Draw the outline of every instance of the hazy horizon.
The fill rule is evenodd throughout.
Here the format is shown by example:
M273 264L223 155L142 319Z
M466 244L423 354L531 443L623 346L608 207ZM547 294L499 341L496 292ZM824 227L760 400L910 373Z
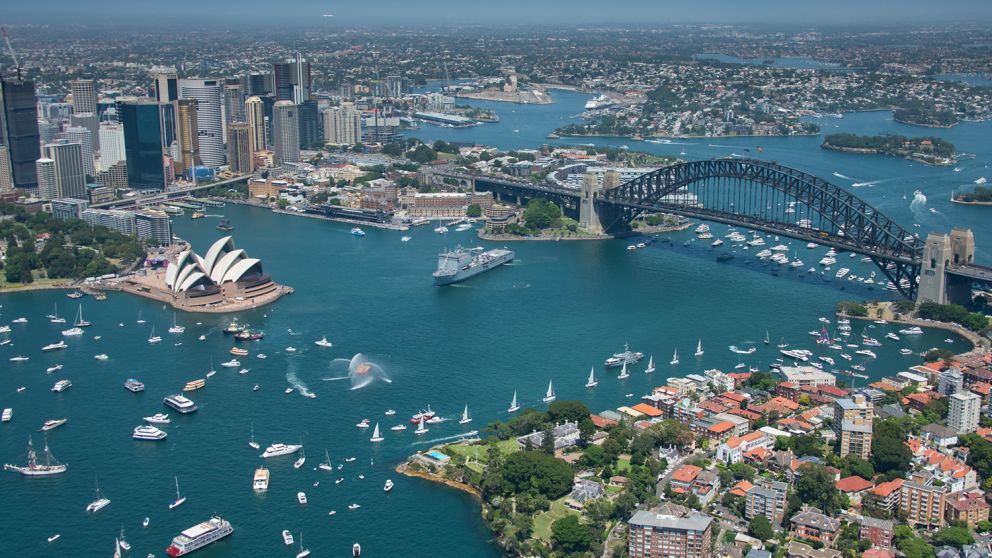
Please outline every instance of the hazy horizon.
M448 0L413 2L406 0L339 1L287 0L277 4L259 0L174 0L166 4L135 2L131 0L50 0L43 3L21 2L6 6L0 24L89 24L119 21L140 22L188 22L193 26L228 23L278 23L310 26L325 21L329 26L381 24L429 25L434 24L502 24L536 25L628 24L649 25L686 23L745 24L849 25L853 26L992 21L992 2L988 0L952 0L938 5L926 0L893 0L870 2L859 0L835 0L829 3L812 3L793 0L765 0L758 2L735 0L629 0L604 4L603 0L571 0L561 3L539 3L521 0L507 0L490 4Z

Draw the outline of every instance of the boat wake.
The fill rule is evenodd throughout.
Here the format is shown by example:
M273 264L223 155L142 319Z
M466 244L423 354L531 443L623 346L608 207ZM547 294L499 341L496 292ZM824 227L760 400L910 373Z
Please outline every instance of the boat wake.
M927 201L927 197L920 191L918 190L914 192L914 197L909 206L910 210L915 214L922 213L926 207Z
M840 178L845 180L849 180L856 181L857 179L847 176L841 173L835 171L835 172L832 173L834 177Z
M430 445L445 441L474 437L478 435L478 431L472 431L470 432L460 433L454 435L426 440L419 440L411 444L411 447L425 445Z
M310 397L312 392L308 388L307 384L296 375L295 371L289 371L286 375L286 379L293 388L302 395L306 397Z
M880 179L880 180L860 182L855 182L850 185L854 188L871 187L885 181L887 179Z

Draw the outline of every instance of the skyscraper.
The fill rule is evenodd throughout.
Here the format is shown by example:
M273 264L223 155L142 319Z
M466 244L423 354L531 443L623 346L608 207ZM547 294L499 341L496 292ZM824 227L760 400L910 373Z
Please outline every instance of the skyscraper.
M198 112L197 108L198 102L194 99L184 99L177 102L177 112L176 117L177 127L178 163L178 173L191 179L194 166L201 165L198 129Z
M70 88L72 95L72 102L73 110L74 114L85 113L97 114L97 95L95 83L94 79L77 79L70 81Z
M243 77L243 90L247 96L260 96L268 94L272 92L271 81L272 83L272 75L268 73L258 72L252 72Z
M78 127L82 127L88 129L91 133L91 141L94 153L100 150L100 145L98 137L99 127L99 118L96 113L89 112L87 113L75 113L70 116L70 120L71 126Z
M286 62L273 64L273 83L277 101L289 100L298 105L311 97L311 77L310 64L298 53L295 60L287 60Z
M12 177L15 187L34 191L38 187L35 163L40 157L38 116L34 82L12 78L8 79L0 79L0 103L3 107L0 111L0 137L9 150Z
M117 123L102 123L99 129L100 143L101 147L100 166L101 170L107 170L114 164L125 159L124 135L122 126Z
M11 192L14 187L10 164L9 151L5 145L0 145L0 194L5 194Z
M117 108L118 118L123 128L124 138L125 158L127 162L128 183L131 188L164 190L171 179L165 172L166 160L166 149L174 142L175 120L173 103L160 103L148 98L132 98L118 99Z
M65 139L72 143L77 143L81 145L81 154L83 167L85 174L92 177L96 175L95 161L95 157L91 132L87 128L74 126L67 129L63 134Z
M223 132L224 126L222 116L223 92L221 83L217 80L209 79L182 79L179 83L180 99L193 99L197 100L196 113L200 156L203 166L218 167L225 163L224 137Z
M250 126L244 122L233 122L228 125L227 148L227 154L228 164L232 172L243 174L247 174L253 172L253 152L251 149L251 133Z
M299 121L300 143L302 148L308 149L318 144L320 137L320 116L316 100L306 100L298 104Z
M224 86L224 101L225 123L228 124L232 122L245 122L245 97L243 88L240 79L234 78L225 79Z
M152 70L154 82L155 99L160 102L171 102L179 99L178 80L175 68L156 68Z
M973 432L978 428L979 422L979 418L982 402L982 398L978 395L970 391L960 391L949 396L949 409L947 423L948 427L960 434Z
M356 109L354 103L344 102L338 107L329 108L323 112L324 124L324 138L327 143L352 145L361 142L361 115Z
M264 103L260 97L254 96L247 99L245 103L245 109L246 121L250 130L250 147L252 152L264 150L266 146L265 137L265 118Z
M287 162L298 162L300 158L299 129L299 118L297 106L291 101L277 101L273 108L272 133L274 165L278 166Z
M45 156L54 162L54 168L57 197L62 198L87 199L85 186L86 182L83 155L83 146L78 143L71 143L67 140L62 140L58 142L45 145Z
M42 199L51 200L59 197L55 170L55 161L46 157L36 160L36 173L38 180L38 196Z

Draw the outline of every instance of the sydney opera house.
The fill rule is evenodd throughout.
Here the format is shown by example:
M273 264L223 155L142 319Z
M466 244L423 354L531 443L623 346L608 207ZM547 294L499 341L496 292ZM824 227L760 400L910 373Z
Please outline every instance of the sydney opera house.
M164 271L160 270L126 285L124 290L168 303L180 310L196 312L223 312L239 310L269 303L292 291L292 289L276 284L264 270L260 259L249 257L245 250L236 248L232 236L226 236L214 242L203 257L190 249L180 252L174 261L170 261Z

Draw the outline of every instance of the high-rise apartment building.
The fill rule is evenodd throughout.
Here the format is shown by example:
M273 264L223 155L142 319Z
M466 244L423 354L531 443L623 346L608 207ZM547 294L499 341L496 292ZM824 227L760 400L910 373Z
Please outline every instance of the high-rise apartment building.
M88 128L78 126L67 128L63 135L71 143L77 143L81 145L83 166L85 174L92 177L96 175L95 158L95 151L93 146L92 133Z
M70 81L70 89L72 96L72 101L73 111L75 114L84 113L91 113L95 115L97 112L97 95L95 81L92 79L77 79Z
M901 490L900 509L906 516L908 525L934 527L944 524L946 486L936 486L927 483L924 479L914 478L903 483Z
M264 103L260 97L256 96L252 96L247 99L245 103L245 109L246 121L249 127L250 133L250 147L252 152L264 150L266 146L265 119L265 112Z
M272 74L274 86L274 91L277 101L291 101L298 105L304 101L310 99L312 86L310 63L298 53L295 59L273 64L273 70Z
M315 100L306 100L298 104L300 142L301 148L309 149L319 144L321 123L317 103Z
M126 165L128 173L128 183L131 188L164 190L172 177L165 171L167 164L167 149L173 144L175 131L174 103L160 103L148 98L132 98L118 99L116 107L120 124L123 128Z
M83 158L83 146L78 143L70 143L67 139L57 142L44 145L45 156L54 162L54 168L57 198L87 199L86 192L85 168Z
M253 152L251 149L250 128L248 124L243 122L233 122L228 124L227 151L227 156L228 164L232 172L243 174L248 174L253 172Z
M100 170L106 170L116 163L125 159L124 137L123 128L119 123L111 122L101 124L99 129L100 145Z
M236 78L229 78L224 80L224 121L226 125L232 122L245 122L245 99L244 90L240 79Z
M82 127L88 129L91 133L92 145L94 153L100 150L100 145L98 140L99 122L99 118L96 113L75 113L70 116L71 127Z
M324 138L326 142L341 145L353 145L361 142L361 114L355 107L354 103L344 102L338 107L332 107L323 111L324 127Z
M244 92L246 96L263 96L272 93L272 76L270 73L258 72L251 72L242 78Z
M979 395L969 391L960 391L949 396L949 406L947 423L949 428L960 434L973 432L978 428L982 399Z
M8 147L4 145L0 145L0 195L8 193L14 189L14 185L11 170Z
M36 160L36 172L38 183L38 197L42 199L49 200L55 199L59 197L56 176L54 160L46 157Z
M152 71L154 83L155 100L159 102L172 102L179 99L178 78L175 68L154 68Z
M176 102L177 142L177 173L192 179L193 168L201 164L200 155L197 108L198 102L194 99L184 99Z
M839 442L839 455L843 457L849 454L853 454L866 460L870 458L872 438L873 403L861 394L856 394L849 398L843 398L835 400L832 427Z
M8 150L14 187L25 189L32 192L38 187L35 164L40 157L40 149L37 104L34 81L15 79L0 79L0 133L0 138Z
M291 101L277 101L273 107L272 134L273 154L274 164L278 166L287 162L298 162L300 158L299 129L299 118L297 106Z
M629 533L628 542L628 555L632 558L707 558L711 557L712 517L699 513L684 517L642 510L635 513L628 522Z
M400 98L406 93L407 85L407 80L400 76L387 76L382 84L382 95L388 98Z
M224 127L222 115L223 91L221 81L212 79L181 79L179 83L179 89L180 99L192 99L197 101L196 113L200 158L204 166L217 167L223 165L225 161L224 138Z

